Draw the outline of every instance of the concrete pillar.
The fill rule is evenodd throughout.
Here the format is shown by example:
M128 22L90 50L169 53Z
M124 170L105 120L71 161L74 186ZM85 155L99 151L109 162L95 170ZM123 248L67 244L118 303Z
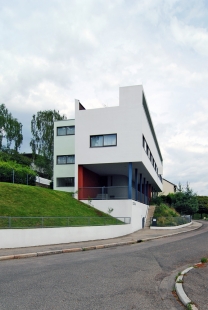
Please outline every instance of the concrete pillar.
M128 199L132 199L132 162L129 162L128 169Z
M135 169L135 200L138 201L138 169Z
M142 173L140 173L140 200L139 200L142 204Z

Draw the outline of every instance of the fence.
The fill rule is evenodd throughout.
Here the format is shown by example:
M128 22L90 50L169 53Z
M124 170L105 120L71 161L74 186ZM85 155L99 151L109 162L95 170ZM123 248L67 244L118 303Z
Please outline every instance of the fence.
M29 174L22 171L16 171L13 169L5 171L2 169L0 169L0 182L4 182L22 184L31 185L35 185L36 179L36 175Z
M184 215L186 216L176 217L165 217L151 218L151 226L165 227L178 226L185 224L190 223L192 219L190 215Z
M65 227L88 226L97 226L112 225L131 224L131 217L119 217L115 218L108 216L110 217L14 217L0 216L0 229L28 228L44 228L61 227Z

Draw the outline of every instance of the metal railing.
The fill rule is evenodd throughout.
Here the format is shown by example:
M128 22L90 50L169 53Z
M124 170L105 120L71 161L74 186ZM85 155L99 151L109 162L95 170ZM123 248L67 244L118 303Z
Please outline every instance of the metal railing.
M0 229L31 228L43 228L68 227L91 226L95 226L114 225L131 224L131 217L115 217L117 218L111 217L16 217L0 216Z
M78 196L79 200L109 200L118 199L116 200L123 199L129 199L128 196L128 186L110 186L108 187L104 186L102 187L85 187L79 188L78 192ZM137 201L147 204L149 204L149 198L142 193L141 196L139 190L137 193L137 197L138 197ZM136 201L135 189L136 188L132 187L132 199Z
M13 169L10 170L10 173L7 174L4 170L0 168L0 182L4 182L20 184L33 185L35 185L36 181L36 175L29 174L23 171L24 172L20 172L16 171Z
M192 217L189 215L183 215L185 216L177 217L157 217L159 218L153 217L151 219L151 226L165 227L178 226L189 223L192 221Z

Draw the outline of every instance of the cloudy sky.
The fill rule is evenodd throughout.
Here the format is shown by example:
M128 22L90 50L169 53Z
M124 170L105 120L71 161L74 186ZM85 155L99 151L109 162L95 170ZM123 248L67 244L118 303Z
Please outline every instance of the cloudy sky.
M164 173L163 177L176 184L190 182L191 187L200 195L208 195L208 46L208 1L202 0L73 0L0 0L0 103L4 103L9 110L23 125L24 142L21 151L30 152L29 142L31 137L30 126L32 115L41 110L56 109L69 118L74 118L74 98L79 99L86 108L118 105L118 86L143 84L146 97L164 160Z

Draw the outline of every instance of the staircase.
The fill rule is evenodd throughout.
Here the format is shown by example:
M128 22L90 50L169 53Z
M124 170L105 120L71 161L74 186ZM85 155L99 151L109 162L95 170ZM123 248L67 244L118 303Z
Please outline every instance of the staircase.
M155 210L155 206L151 205L153 206L149 206L147 217L145 225L145 227L150 227L150 223L151 219L153 216Z

